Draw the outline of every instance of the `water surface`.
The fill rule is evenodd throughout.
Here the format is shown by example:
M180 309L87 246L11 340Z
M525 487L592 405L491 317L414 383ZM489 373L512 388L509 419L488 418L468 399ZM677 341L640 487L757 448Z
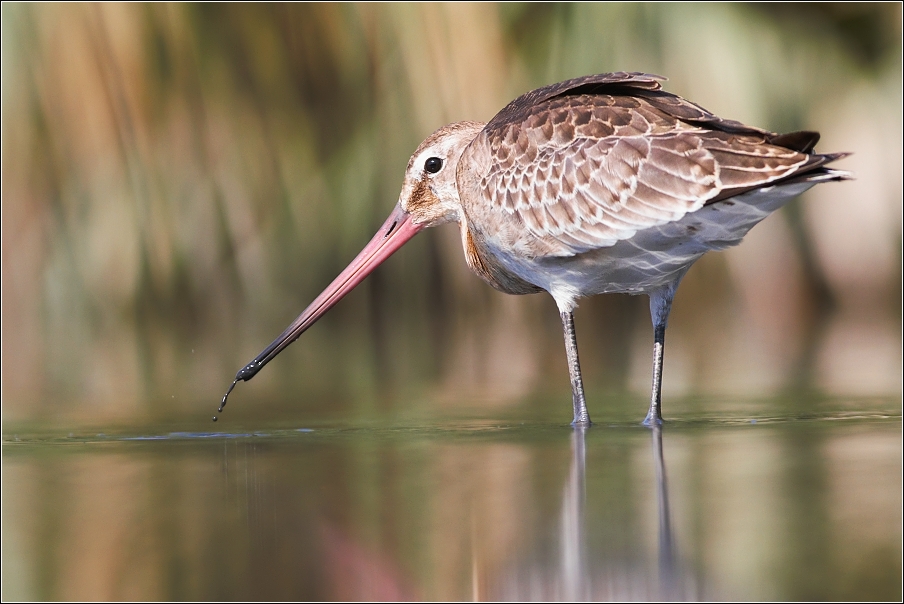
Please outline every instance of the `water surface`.
M898 400L875 399L862 401L825 401L796 408L783 402L697 404L676 413L661 432L648 430L615 409L587 431L576 431L528 408L497 418L370 418L337 422L253 421L253 415L226 414L218 424L187 421L187 426L110 427L106 430L5 427L3 450L3 599L478 599L723 599L766 600L899 599L901 595L901 418Z

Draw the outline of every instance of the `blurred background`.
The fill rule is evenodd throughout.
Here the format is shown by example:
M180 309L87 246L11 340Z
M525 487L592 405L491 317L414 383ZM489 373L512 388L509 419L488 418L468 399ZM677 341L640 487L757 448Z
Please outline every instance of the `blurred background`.
M900 4L59 4L2 3L2 416L2 596L4 600L455 599L575 599L564 572L586 536L588 599L661 599L649 586L662 573L662 543L672 541L688 600L900 600L901 590L902 17ZM564 426L571 417L570 390L559 318L549 295L505 296L468 272L454 226L427 231L411 241L254 379L238 386L214 435L209 418L236 372L277 336L359 251L395 205L410 152L436 128L458 119L485 120L527 90L580 75L621 70L667 75L665 87L722 116L776 131L820 130L820 151L854 153L836 166L856 173L855 181L819 186L758 225L738 248L706 256L690 270L675 298L665 361L665 418L671 420L659 445L639 426L649 395L653 336L646 297L602 296L582 301L576 319L590 413L600 425L584 440ZM663 537L661 492L670 496L674 536Z
M2 406L4 422L135 422L210 415L235 373L275 337L357 253L396 202L408 157L422 139L451 120L488 120L512 98L539 86L586 74L625 69L667 75L665 87L722 116L775 131L820 130L820 151L854 153L836 166L856 173L856 181L819 186L754 229L739 248L705 257L691 270L675 298L663 386L666 396L764 397L801 392L846 396L901 395L902 151L900 4L713 5L643 4L256 5L244 4L2 4ZM419 235L251 382L238 387L228 412L244 407L256 414L367 413L487 405L492 410L541 396L561 397L566 420L570 392L559 320L551 297L500 295L467 271L455 226ZM646 297L604 296L585 300L575 315L588 392L636 395L640 418L649 389L652 341Z

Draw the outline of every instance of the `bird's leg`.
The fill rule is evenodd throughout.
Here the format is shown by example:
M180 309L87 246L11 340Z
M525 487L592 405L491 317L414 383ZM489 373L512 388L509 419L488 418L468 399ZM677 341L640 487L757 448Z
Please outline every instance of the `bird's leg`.
M673 298L681 277L670 284L650 293L650 308L654 331L653 371L651 401L650 408L643 424L649 426L662 424L661 405L661 394L665 333Z
M587 410L579 362L576 335L572 311L561 311L560 315L562 320L569 371L572 389L574 417L572 425L579 426L587 426L592 423Z
M652 390L650 407L643 424L649 426L662 424L661 407L661 387L664 349L665 323L654 324L654 343L653 366Z

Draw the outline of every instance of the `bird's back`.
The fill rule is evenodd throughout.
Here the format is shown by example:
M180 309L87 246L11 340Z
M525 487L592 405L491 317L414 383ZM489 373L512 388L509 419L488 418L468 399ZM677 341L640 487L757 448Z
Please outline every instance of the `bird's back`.
M520 96L493 118L465 151L459 168L459 184L468 235L481 262L548 291L561 279L569 280L579 296L612 291L646 292L707 251L738 243L751 227L780 206L818 182L845 178L847 174L822 167L842 154L824 155L812 153L818 133L802 132L780 135L720 118L677 96L661 91L656 77L643 74L602 74L561 83ZM497 288L516 293L488 279Z

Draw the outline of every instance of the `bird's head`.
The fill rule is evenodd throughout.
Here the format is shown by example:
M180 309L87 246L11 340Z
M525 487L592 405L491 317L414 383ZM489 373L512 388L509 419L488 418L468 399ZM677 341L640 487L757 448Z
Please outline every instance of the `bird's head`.
M399 200L399 207L410 215L413 223L422 227L434 226L460 220L461 204L456 178L459 161L464 150L483 128L483 123L465 121L451 124L437 130L421 143L409 160Z
M248 381L265 365L296 339L379 265L416 234L427 227L460 220L462 209L455 175L463 152L485 125L474 122L459 122L441 128L428 137L418 148L409 161L398 204L371 240L348 266L296 319L288 328L254 359L238 372L233 384L240 380ZM221 412L233 387L229 387L220 407Z

